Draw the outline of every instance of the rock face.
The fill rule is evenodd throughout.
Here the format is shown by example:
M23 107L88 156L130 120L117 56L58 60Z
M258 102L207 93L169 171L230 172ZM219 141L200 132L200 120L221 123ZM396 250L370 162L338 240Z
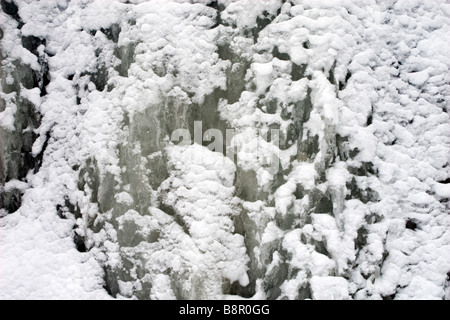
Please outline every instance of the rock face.
M160 1L54 1L46 2L1 0L0 23L1 54L0 139L0 229L1 298L55 298L215 299L226 296L265 299L449 299L450 241L450 151L449 6L445 1L428 1L424 4L401 1L370 3L344 1L337 5L306 1L195 1L188 3ZM25 260L34 267L25 269Z

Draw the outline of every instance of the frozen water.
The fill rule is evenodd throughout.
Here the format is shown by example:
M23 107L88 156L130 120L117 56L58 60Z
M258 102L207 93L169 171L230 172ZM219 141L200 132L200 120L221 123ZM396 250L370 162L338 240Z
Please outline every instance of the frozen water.
M449 26L450 5L445 1L273 1L190 1L62 1L2 0L0 14L1 65L0 120L0 265L0 299L195 299L242 298L267 299L449 299L450 243L450 137ZM186 132L190 141L170 141L176 132ZM217 140L202 139L213 132Z

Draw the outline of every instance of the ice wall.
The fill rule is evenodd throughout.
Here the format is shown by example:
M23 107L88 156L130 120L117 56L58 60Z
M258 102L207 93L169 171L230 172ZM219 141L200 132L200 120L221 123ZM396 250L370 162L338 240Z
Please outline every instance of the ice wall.
M2 273L0 277L1 298L62 298L212 299L225 297L267 299L378 299L445 298L450 265L449 206L450 156L448 22L450 6L443 1L429 1L425 4L401 1L375 2L259 1L257 5L250 1L1 1L1 180L0 237ZM178 142L178 129L185 129L190 139ZM207 129L217 129L215 140L209 137ZM51 281L51 290L43 289Z

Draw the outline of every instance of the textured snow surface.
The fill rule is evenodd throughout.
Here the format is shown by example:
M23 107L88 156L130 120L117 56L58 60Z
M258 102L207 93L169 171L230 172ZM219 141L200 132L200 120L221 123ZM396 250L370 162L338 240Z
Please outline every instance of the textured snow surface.
M450 299L450 42L450 4L446 1L315 1L187 1L1 0L0 184L0 299L440 299ZM232 147L217 153L223 144L202 138L202 131L216 127ZM191 143L173 138L175 129L187 129ZM193 121L203 121L199 132ZM232 129L234 136L227 136L225 129Z

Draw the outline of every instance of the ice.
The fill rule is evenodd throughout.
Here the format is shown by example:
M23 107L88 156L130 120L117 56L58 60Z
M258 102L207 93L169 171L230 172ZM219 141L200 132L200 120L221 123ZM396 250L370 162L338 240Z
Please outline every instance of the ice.
M18 15L0 11L1 58L0 131L1 138L0 279L1 299L449 299L448 273L450 269L449 170L450 139L449 110L449 4L442 0L378 2L324 1L218 1L217 5L206 1L14 1ZM215 127L225 138L228 128L233 134L228 141L214 141L214 152L202 134ZM179 144L174 139L180 129L190 137ZM199 136L194 121L201 121L203 126Z

